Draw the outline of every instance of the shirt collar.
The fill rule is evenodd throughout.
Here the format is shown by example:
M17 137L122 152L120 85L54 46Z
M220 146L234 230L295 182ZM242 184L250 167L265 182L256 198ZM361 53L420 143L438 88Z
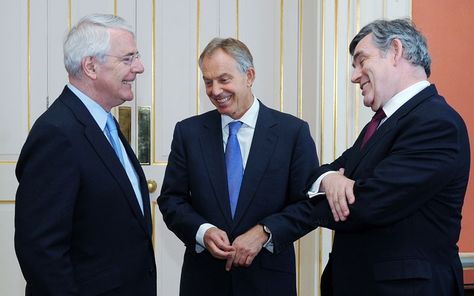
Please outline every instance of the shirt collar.
M86 95L76 87L69 83L68 85L67 83L68 88L78 97L88 110L102 131L104 131L107 119L108 112L107 112L96 102Z
M258 100L254 95L253 98L253 102L251 106L239 120L240 121L247 126L252 128L255 129L256 124L258 116L260 104ZM224 129L230 122L234 121L236 121L229 116L224 114L221 114L221 119L222 129Z
M431 84L426 80L422 80L412 85L398 93L387 102L383 107L385 113L387 118L397 111L400 107L410 99L420 92Z

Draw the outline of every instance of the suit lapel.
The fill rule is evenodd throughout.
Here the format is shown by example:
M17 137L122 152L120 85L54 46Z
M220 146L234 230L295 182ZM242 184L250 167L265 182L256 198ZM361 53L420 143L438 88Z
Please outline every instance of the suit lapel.
M130 187L132 188L132 199L129 200L129 204L133 209L135 215L143 224L151 237L152 231L150 201L147 182L141 166L132 149L128 142L123 135L119 129L119 135L122 142L124 146L131 163L134 169L137 174L139 181L140 190L142 197L143 211L143 215L136 200L136 196L130 183ZM127 178L128 181L128 175Z
M260 108L257 121L247 162L240 191L237 207L234 219L234 226L238 225L239 221L243 216L255 195L257 189L261 179L264 175L269 162L273 154L278 138L276 131L275 133L277 123L269 111L269 109L260 102Z
M232 224L232 216L231 216L228 190L227 185L226 171L223 144L221 119L220 115L217 111L213 111L206 117L204 119L202 132L199 138L201 151L203 156L207 171L217 202L222 213L225 218L226 222L229 226Z
M377 147L377 143L384 140L384 137L392 130L396 128L398 121L412 111L417 106L426 99L438 93L434 85L430 85L405 103L393 114L384 122L366 144L364 148L360 150L361 141L367 127L365 127L363 131L359 136L352 148L353 150L347 166L345 175L350 176L355 170L359 164L367 155L370 156L369 152Z
M60 97L64 104L70 108L77 118L84 126L84 133L86 138L102 160L104 164L108 169L110 173L116 180L124 195L132 211L146 232L150 233L147 229L144 218L137 201L132 186L124 168L117 157L112 147L88 110L76 96L66 87ZM120 133L122 141L131 160L130 155L131 148ZM140 171L135 168L137 173Z
M361 133L358 139L354 144L352 154L348 161L345 175L350 176L356 169L361 161L365 158L368 153L370 157L370 152L372 149L376 149L377 145L376 144L383 140L384 136L388 134L390 130L394 128L397 120L391 117L382 124L365 145L362 150L360 147L364 133Z

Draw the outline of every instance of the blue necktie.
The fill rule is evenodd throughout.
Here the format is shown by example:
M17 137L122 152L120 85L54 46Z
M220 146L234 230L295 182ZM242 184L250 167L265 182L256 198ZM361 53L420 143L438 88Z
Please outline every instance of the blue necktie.
M124 166L124 161L121 149L119 136L118 135L117 126L115 122L114 118L111 113L108 113L105 131L116 154L123 166Z
M140 181L138 176L128 160L126 166L122 153L118 131L114 118L110 112L107 116L107 120L105 130L107 136L118 158L122 164L128 177L130 181L142 213L144 214L142 197L139 183Z
M230 123L229 124L229 135L226 146L225 156L227 172L228 187L230 203L232 217L234 217L235 212L238 200L240 189L241 184L243 176L243 165L239 142L238 143L237 133L243 123L239 121L235 121Z

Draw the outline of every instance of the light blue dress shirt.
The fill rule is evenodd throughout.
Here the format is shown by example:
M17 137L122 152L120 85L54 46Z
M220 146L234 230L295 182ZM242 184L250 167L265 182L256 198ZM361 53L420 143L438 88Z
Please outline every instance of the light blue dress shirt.
M67 84L68 88L78 97L85 106L92 116L102 131L109 142L112 141L106 136L105 129L107 118L107 113L101 106L78 89L71 84ZM136 197L141 210L143 215L143 201L139 183L139 179L137 174L127 154L122 142L120 140L120 148L122 152L124 159L124 168L133 188Z

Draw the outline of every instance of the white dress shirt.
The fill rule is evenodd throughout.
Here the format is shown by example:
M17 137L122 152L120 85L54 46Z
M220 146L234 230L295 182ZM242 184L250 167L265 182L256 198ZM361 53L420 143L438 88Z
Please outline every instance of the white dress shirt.
M241 121L243 123L237 134L238 139L241 152L244 169L244 173L248 158L254 133L259 111L260 105L259 101L254 96L252 105L246 112L238 121ZM204 250L205 246L204 241L204 233L210 228L215 226L209 223L203 223L199 228L196 234L196 252L200 253ZM233 121L236 121L229 116L221 114L221 120L223 140L223 145L224 153L229 133L229 128L228 124Z

